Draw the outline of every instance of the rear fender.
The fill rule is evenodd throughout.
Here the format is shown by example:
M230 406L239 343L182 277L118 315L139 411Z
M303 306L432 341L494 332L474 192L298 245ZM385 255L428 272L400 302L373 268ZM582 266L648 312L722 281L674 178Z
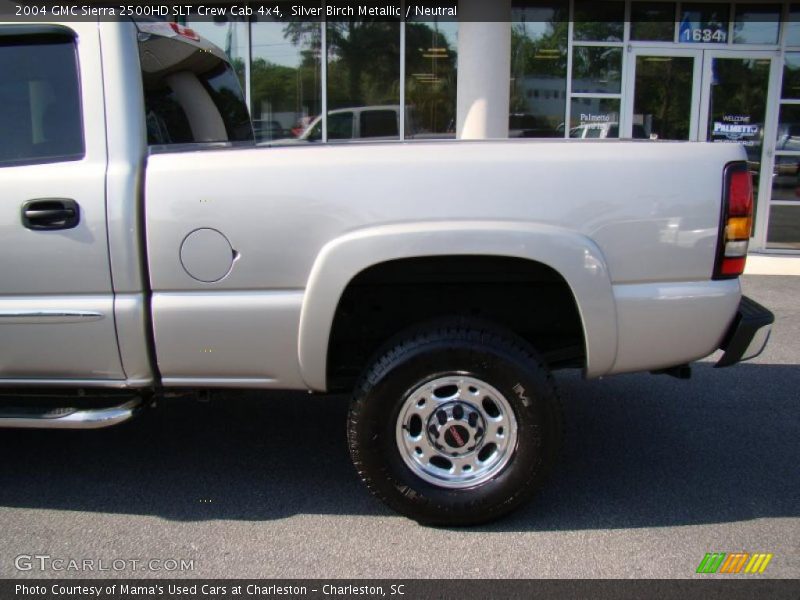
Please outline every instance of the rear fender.
M377 264L398 259L432 256L479 255L529 259L551 267L565 279L574 296L582 322L586 353L586 377L600 376L610 370L616 358L617 342L617 326L613 292L608 269L599 248L589 239L573 231L546 225L509 222L482 222L429 222L385 225L356 231L332 240L322 248L312 267L302 307L299 336L299 362L303 379L312 390L325 391L329 339L338 303L349 282L362 271Z

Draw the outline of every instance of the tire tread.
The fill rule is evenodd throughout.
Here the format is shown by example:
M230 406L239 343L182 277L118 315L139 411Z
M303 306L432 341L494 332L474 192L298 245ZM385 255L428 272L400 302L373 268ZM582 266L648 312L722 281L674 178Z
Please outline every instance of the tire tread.
M357 439L357 430L372 390L404 357L422 350L427 346L435 346L444 343L463 343L490 348L516 361L522 361L530 365L537 376L543 377L542 385L550 397L544 399L549 408L549 420L550 450L544 458L539 457L540 465L524 484L503 503L486 510L476 501L466 501L455 504L434 503L429 496L423 496L424 502L418 502L416 514L410 515L421 523L431 525L473 525L494 520L506 514L528 500L536 491L552 468L564 438L563 411L559 393L552 373L535 350L524 340L491 324L478 321L458 319L419 326L393 339L378 352L378 357L356 383L348 416L348 445L352 461L360 478L375 497L399 512L408 514L408 507L383 491L365 465Z

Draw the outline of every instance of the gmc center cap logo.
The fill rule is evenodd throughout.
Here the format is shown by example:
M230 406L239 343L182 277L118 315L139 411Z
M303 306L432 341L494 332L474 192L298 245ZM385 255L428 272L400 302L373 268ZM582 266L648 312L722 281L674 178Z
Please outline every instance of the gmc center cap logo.
M469 442L470 438L469 431L462 425L455 424L449 427L444 434L444 440L451 448L462 448Z

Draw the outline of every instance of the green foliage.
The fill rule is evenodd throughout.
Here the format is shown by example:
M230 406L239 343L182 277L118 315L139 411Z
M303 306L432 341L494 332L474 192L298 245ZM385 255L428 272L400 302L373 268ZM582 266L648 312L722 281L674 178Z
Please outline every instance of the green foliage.
M327 51L328 109L358 106L399 104L400 51L399 22L363 20L329 22L326 27ZM416 126L425 131L446 132L455 120L455 113L457 53L444 36L428 23L406 23L407 70L406 104L414 107ZM296 68L277 65L264 58L256 58L251 65L251 84L255 113L263 101L269 101L273 111L300 111L303 106L313 106L319 112L320 60L319 23L291 21L283 24L283 38L302 50L300 65ZM429 48L443 49L442 56L426 57ZM426 81L413 77L414 73L430 74Z

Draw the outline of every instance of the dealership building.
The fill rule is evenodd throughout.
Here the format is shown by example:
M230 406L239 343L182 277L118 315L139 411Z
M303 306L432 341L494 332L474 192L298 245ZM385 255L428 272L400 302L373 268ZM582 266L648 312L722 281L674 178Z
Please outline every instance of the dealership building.
M745 146L756 189L757 204L751 251L777 253L800 253L800 2L678 2L631 0L460 0L457 17L414 17L407 21L352 18L322 21L290 18L292 3L287 3L280 18L258 16L187 22L190 27L228 51L242 82L260 140L346 143L362 139L414 140L448 138L627 138L741 143Z

